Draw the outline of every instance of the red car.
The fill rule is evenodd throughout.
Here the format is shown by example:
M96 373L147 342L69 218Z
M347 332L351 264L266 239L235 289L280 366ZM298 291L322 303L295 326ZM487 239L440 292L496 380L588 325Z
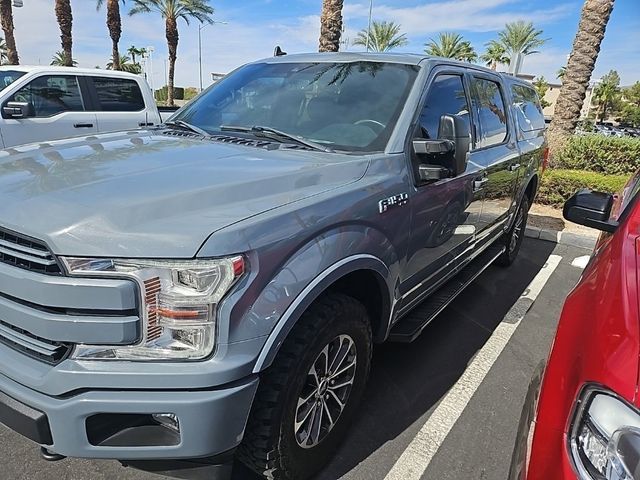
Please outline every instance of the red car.
M582 190L565 203L564 216L570 221L596 228L602 231L592 257L579 282L565 302L550 356L543 375L541 366L528 391L511 466L510 479L515 480L553 480L557 479L602 480L625 480L640 479L640 402L639 381L640 335L639 295L640 281L640 173L637 173L618 196Z

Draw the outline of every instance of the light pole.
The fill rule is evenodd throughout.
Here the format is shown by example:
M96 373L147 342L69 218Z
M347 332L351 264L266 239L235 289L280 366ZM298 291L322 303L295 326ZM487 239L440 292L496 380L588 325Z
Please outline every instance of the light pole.
M227 22L222 22L214 21L209 24L202 24L198 25L198 41L199 63L199 82L200 92L204 91L203 90L203 85L202 64L202 46L201 31L209 25L214 24L222 24L226 26Z
M371 25L372 21L372 16L373 0L370 0L369 12L368 21L367 37L366 44L366 51L369 52L370 48Z

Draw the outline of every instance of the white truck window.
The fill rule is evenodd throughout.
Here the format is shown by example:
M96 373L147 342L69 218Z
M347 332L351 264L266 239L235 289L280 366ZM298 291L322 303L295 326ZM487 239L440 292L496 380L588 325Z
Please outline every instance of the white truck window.
M76 76L50 75L46 75L35 79L15 93L9 101L31 103L35 117L48 117L65 112L71 112L84 111L84 104L78 82Z
M145 109L145 104L141 89L136 81L128 79L99 77L93 77L93 83L96 89L99 106L101 111L120 112L137 112Z

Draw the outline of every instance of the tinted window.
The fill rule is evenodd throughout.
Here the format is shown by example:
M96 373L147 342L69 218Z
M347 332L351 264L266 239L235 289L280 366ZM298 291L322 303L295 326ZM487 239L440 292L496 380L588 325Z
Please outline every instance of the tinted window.
M476 148L481 148L499 144L505 141L507 134L507 118L499 84L493 81L474 77L472 94L479 121L479 133L476 144Z
M174 120L183 120L212 133L221 131L221 126L251 127L260 126L273 128L317 142L337 150L356 151L379 151L385 148L418 71L418 66L376 62L362 62L340 63L319 62L315 63L273 63L251 64L243 67L216 83L194 101L182 109Z
M438 129L441 116L445 114L462 117L469 125L469 107L465 93L462 77L457 75L439 75L434 80L431 85L423 108L420 117L420 125L424 138L434 139L438 139Z
M43 76L37 78L16 92L9 101L24 102L31 103L36 117L47 117L64 112L73 111L84 111L83 101L76 76Z
M0 70L0 90L4 89L11 84L24 75L26 72L10 70Z
M100 110L105 111L123 112L132 111L142 111L145 107L144 100L139 86L137 82L133 80L116 78L99 78L93 77L93 81L97 94L99 106Z
M544 129L545 125L544 116L537 93L534 89L520 85L512 85L512 91L513 101L519 127L522 131L530 131Z

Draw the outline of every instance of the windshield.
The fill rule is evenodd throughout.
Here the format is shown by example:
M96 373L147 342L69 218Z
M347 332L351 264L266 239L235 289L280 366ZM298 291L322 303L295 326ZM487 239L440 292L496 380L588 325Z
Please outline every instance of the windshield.
M178 113L172 120L181 120L213 134L238 127L250 128L258 126L278 130L336 150L367 152L384 150L417 74L418 67L404 64L369 62L346 63L300 63L250 64L239 69L208 89L205 93Z
M7 87L24 75L27 72L12 70L0 70L0 91Z

